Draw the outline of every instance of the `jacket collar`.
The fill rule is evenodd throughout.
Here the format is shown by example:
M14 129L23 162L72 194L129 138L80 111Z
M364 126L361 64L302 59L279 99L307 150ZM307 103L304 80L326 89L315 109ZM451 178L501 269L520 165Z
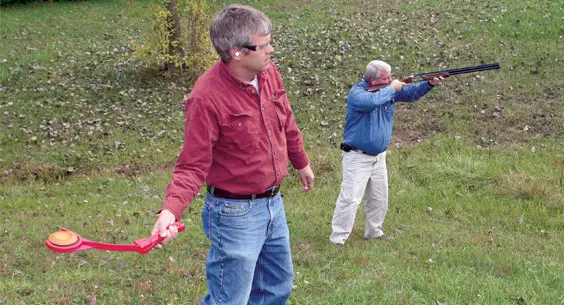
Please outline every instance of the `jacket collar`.
M243 82L233 75L229 69L226 63L220 59L219 62L220 67L221 75L231 82L236 86L242 88L244 88L248 86L252 86L251 84L244 82ZM262 87L262 84L268 80L268 71L264 71L266 72L261 72L257 73L258 83L259 81L259 86ZM273 70L274 67L269 68Z
M360 86L364 88L364 89L368 89L369 85L367 81L363 79L359 84L358 82L358 86Z

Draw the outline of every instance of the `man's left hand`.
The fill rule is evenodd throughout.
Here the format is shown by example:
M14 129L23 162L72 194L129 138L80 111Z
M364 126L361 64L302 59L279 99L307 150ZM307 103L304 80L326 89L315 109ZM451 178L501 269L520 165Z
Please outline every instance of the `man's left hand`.
M298 171L299 178L303 186L303 191L306 192L311 190L314 186L314 175L311 169L310 165L309 165L304 168L299 170Z
M435 77L431 80L428 80L429 85L433 86L433 87L440 84L442 79L444 78L442 77Z

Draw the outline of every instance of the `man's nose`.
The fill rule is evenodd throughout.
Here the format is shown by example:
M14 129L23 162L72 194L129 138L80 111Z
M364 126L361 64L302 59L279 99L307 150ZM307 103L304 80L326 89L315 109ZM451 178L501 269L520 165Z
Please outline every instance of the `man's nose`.
M271 54L275 52L274 48L273 46L269 44L267 48L267 52L266 52L267 54Z

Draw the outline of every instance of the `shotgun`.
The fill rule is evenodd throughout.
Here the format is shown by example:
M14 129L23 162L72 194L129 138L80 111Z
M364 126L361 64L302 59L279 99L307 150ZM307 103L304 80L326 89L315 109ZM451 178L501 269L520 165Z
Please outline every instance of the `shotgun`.
M446 78L450 76L455 75L477 72L481 71L494 70L501 68L499 63L493 63L491 64L485 64L476 66L472 66L460 68L443 70L441 71L424 73L413 75L401 81L408 83L417 82L427 80L431 80L435 77L441 77ZM373 86L369 86L368 91L372 92L380 89L389 85L389 84L382 84Z

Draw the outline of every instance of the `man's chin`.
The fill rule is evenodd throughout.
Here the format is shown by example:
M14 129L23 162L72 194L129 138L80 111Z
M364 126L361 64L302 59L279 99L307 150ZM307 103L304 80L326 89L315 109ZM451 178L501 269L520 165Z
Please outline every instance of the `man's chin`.
M269 70L271 67L270 60L268 60L263 67L263 71L262 69L263 72Z
M257 69L259 73L262 72L264 72L270 69L270 65L266 65L264 66L259 69Z
M270 69L271 66L270 61L265 61L263 65L261 66L257 66L252 68L256 71L256 73L264 72Z

